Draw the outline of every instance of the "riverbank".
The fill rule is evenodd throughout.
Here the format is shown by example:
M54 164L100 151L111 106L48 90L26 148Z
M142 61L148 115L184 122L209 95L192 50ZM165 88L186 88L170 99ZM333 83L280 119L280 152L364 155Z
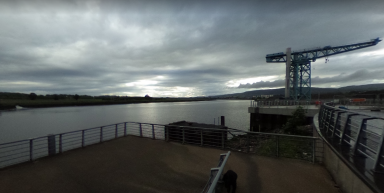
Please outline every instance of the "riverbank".
M14 110L16 107L16 105L26 108L36 108L55 107L78 106L84 106L105 105L124 104L147 103L170 102L186 102L205 101L209 101L213 99L201 98L148 98L143 98L139 100L113 100L91 99L80 99L76 100L74 99L54 100L38 99L34 100L24 99L0 99L0 110Z

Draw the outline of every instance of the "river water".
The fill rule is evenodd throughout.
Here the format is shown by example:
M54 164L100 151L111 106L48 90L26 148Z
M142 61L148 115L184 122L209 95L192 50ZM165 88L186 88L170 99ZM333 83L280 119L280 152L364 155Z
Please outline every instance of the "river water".
M42 108L26 109L11 111L4 111L0 112L0 144L13 141L43 136L77 130L130 121L135 122L139 122L161 124L166 124L183 120L187 121L203 123L213 124L215 119L217 125L218 116L225 116L227 127L249 131L249 119L250 119L247 108L251 103L247 100L217 100L215 101L185 102L165 103L151 103L133 104L77 107L64 107Z

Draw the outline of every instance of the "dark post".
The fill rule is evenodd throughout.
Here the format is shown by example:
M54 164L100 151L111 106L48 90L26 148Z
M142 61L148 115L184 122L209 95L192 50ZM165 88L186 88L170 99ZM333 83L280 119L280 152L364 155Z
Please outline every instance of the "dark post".
M142 132L142 125L143 124L139 123L140 135L140 137L143 137Z
M225 117L223 116L221 116L221 125L224 126L225 126Z
M47 136L48 142L48 155L51 156L55 155L56 153L56 148L55 135L51 134Z
M86 146L85 145L85 130L82 130L82 147ZM61 135L60 134L60 136L61 136Z
M155 141L155 134L154 129L154 125L152 123L152 136Z
M118 124L116 124L115 127L115 138L119 137L118 136Z
M30 161L33 161L33 139L30 139Z
M186 143L185 142L185 131L183 127L182 129L182 144Z

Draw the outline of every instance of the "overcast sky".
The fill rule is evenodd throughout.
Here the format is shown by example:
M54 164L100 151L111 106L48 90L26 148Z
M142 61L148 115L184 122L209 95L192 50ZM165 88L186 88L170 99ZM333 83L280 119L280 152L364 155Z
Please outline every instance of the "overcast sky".
M112 94L116 95L141 96L148 94L155 97L172 96L204 96L243 92L249 90L284 87L285 63L265 63L265 55L278 52L284 52L287 47L297 50L328 45L335 46L366 41L384 35L384 1L353 1L319 1L277 0L267 1L112 1L37 1L0 1L0 92L15 92L45 94L78 94L97 95ZM327 64L323 58L312 63L312 87L336 87L376 83L384 83L384 41L375 46L330 57ZM238 88L240 84L249 83L243 88Z

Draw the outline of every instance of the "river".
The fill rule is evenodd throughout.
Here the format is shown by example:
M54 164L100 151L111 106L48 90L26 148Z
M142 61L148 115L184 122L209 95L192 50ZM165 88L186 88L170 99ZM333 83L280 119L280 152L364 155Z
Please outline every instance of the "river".
M43 136L77 130L130 121L137 122L164 124L185 120L186 121L213 124L215 119L217 125L218 116L225 116L227 127L249 131L249 119L250 119L247 108L251 103L247 100L217 100L215 101L185 102L159 103L149 103L133 104L115 105L93 106L71 107L61 107L24 109L12 111L0 111L0 144L13 141Z

